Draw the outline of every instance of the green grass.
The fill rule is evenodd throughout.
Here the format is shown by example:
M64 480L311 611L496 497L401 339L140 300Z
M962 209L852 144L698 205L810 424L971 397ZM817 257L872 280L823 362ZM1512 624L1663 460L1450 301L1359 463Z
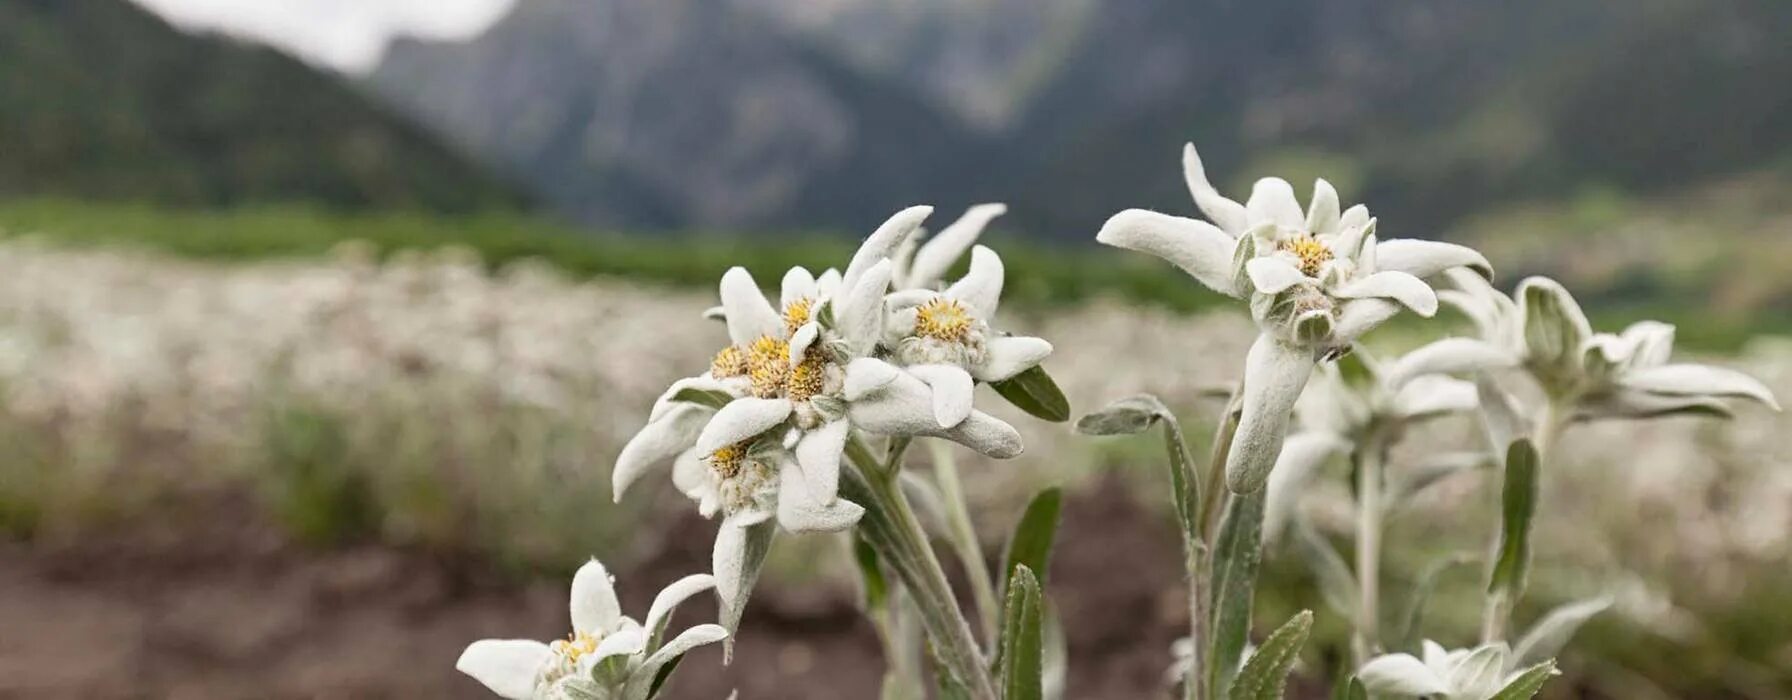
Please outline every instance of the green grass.
M682 287L710 288L727 268L740 264L756 272L762 284L774 284L783 270L798 264L816 270L844 264L862 232L784 232L755 235L724 235L690 232L629 235L581 230L542 218L512 213L490 213L456 217L407 212L347 213L309 205L261 205L222 210L179 210L148 204L88 202L62 199L26 199L0 202L0 235L34 235L63 244L142 247L200 259L239 260L322 256L346 240L363 241L382 257L401 250L462 246L478 253L488 266L497 267L522 259L541 259L574 276L607 276ZM1188 312L1222 306L1222 300L1171 266L1152 257L1099 247L1043 244L995 234L989 240L1002 254L1008 270L1005 301L1037 309L1105 297ZM1652 318L1678 324L1683 345L1709 351L1733 351L1750 337L1763 332L1792 333L1792 319L1763 323L1768 319L1709 313L1706 297L1676 285L1673 289L1583 287L1575 289L1589 308L1602 310L1594 320L1603 328L1615 330L1633 320Z

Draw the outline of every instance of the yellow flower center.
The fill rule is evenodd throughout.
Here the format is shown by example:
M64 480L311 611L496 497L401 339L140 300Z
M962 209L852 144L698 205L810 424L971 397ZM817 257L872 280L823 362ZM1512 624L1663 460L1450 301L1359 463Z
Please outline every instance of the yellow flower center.
M787 397L793 401L805 401L820 393L824 389L827 363L820 348L811 347L804 357L803 361L791 369L786 387Z
M807 297L802 297L792 301L784 307L783 316L787 334L794 334L796 330L811 321L814 299Z
M711 453L707 460L712 470L722 479L732 478L740 473L747 455L747 443L743 442L722 447Z
M720 351L713 360L711 370L712 375L719 378L740 376L746 374L749 368L747 355L738 346L729 346Z
M761 336L752 342L747 350L747 373L751 381L752 393L756 398L776 398L782 395L786 382L790 375L789 347L786 341L769 336Z
M963 343L969 335L974 320L964 305L955 300L944 298L936 298L917 307L914 335L950 342Z
M556 640L551 646L552 651L563 657L568 662L575 663L583 656L595 652L600 640L599 636L583 632L574 632L565 640Z
M1302 273L1309 277L1317 277L1325 263L1333 259L1334 255L1331 250L1311 234L1301 234L1297 239L1281 242L1280 249L1293 253L1299 260L1298 266Z

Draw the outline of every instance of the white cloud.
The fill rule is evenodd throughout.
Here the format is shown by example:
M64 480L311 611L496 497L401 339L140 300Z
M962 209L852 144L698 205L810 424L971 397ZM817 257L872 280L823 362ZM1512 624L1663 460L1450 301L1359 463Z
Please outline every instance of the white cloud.
M517 0L133 0L186 29L215 31L258 41L281 48L313 63L356 74L373 68L391 38L399 35L443 39L473 36L503 16Z

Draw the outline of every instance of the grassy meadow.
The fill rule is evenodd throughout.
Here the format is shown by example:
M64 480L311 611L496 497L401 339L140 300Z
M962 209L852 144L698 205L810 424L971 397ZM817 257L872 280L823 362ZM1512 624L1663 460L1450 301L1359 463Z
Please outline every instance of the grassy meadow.
M512 214L453 219L404 214L346 214L299 206L188 213L134 205L41 200L0 204L0 468L0 527L18 542L67 542L165 512L211 492L248 493L293 538L320 547L376 542L491 563L524 579L597 554L621 570L676 544L677 531L642 529L646 511L689 509L664 481L616 505L609 492L608 465L664 385L703 367L726 334L697 317L714 301L713 282L728 265L745 264L765 283L789 264L820 266L850 253L849 236L731 240L696 233L647 239L584 233ZM1548 475L1533 602L1520 616L1532 620L1551 604L1609 589L1618 598L1614 611L1589 628L1566 664L1576 688L1599 697L1782 697L1792 686L1792 609L1782 598L1792 573L1792 417L1748 410L1730 427L1683 419L1570 431L1563 468ZM1205 435L1206 391L1236 376L1252 327L1166 264L1102 250L1008 245L1007 327L1052 339L1057 349L1047 365L1080 413L1127 394L1154 392L1186 415L1191 436ZM1089 441L1062 427L1019 419L1030 454L1006 465L969 460L966 487L981 520L1008 522L1025 495L1046 484L1086 485L1119 476L1157 516L1158 445L1152 440ZM1702 296L1640 300L1594 322L1605 327L1642 314L1680 322L1683 350L1755 373L1783 396L1792 395L1792 344L1769 336L1789 321L1712 313ZM1390 530L1389 590L1401 590L1436 558L1479 552L1488 506L1482 474L1467 473L1402 509ZM1296 546L1274 548L1263 620L1322 603ZM1479 568L1466 564L1444 576L1428 627L1472 634ZM1347 479L1337 473L1304 499L1326 537L1349 531ZM839 575L824 539L780 548L781 576ZM1395 347L1424 341L1417 328L1395 326L1376 340ZM1322 622L1320 637L1341 645L1345 627ZM1443 424L1435 438L1452 440L1470 426ZM1666 654L1691 661L1663 669Z

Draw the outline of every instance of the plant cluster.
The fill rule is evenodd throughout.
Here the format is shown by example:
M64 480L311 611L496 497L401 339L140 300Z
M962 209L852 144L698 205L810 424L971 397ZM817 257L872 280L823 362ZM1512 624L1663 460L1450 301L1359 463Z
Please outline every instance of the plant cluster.
M1553 280L1529 278L1509 298L1490 283L1494 271L1482 255L1461 245L1408 239L1381 240L1366 206L1342 207L1335 189L1321 179L1304 209L1281 178L1261 179L1243 204L1216 191L1192 145L1183 154L1189 190L1208 222L1133 209L1110 218L1097 240L1165 258L1214 291L1244 303L1259 329L1204 463L1189 453L1177 416L1151 395L1122 399L1076 422L1080 433L1109 436L1164 429L1171 500L1184 543L1190 628L1176 670L1188 698L1278 698L1314 622L1312 612L1300 613L1251 645L1252 598L1266 543L1294 537L1311 553L1329 603L1353 628L1352 661L1334 684L1340 697L1529 698L1556 672L1552 656L1606 600L1582 601L1555 611L1513 638L1513 608L1525 589L1541 472L1566 429L1586 422L1686 414L1728 415L1736 398L1778 407L1771 392L1746 374L1671 360L1672 327L1645 321L1616 334L1594 333L1576 301ZM1066 422L1071 407L1041 364L1053 351L1047 340L1004 333L995 322L1005 278L1001 257L974 240L1000 209L987 204L921 243L926 206L902 210L876 230L839 270L790 269L770 299L743 267L722 275L719 306L705 314L726 323L728 338L703 373L674 382L660 397L612 471L617 499L655 466L670 463L672 481L704 516L720 518L711 571L668 587L643 626L617 614L607 574L593 562L574 579L572 636L552 645L487 640L470 646L458 666L507 698L653 698L686 650L712 641L730 644L775 537L848 532L888 663L884 697L1040 698L1061 695L1065 668L1045 578L1057 525L1059 493L1048 488L1032 500L994 571L970 522L948 441L1002 460L1022 453L1016 428L973 405L979 383L1036 418ZM1478 467L1497 474L1500 522L1491 524L1482 638L1473 648L1450 650L1427 640L1418 656L1392 649L1382 628L1381 555L1385 516L1444 475ZM1293 501L1336 459L1351 464L1356 527L1354 568L1306 522ZM1474 319L1479 337L1443 338L1397 358L1374 358L1358 341L1402 310L1432 318L1447 303ZM1394 448L1440 415L1477 415L1484 437L1419 465L1394 464ZM662 633L671 605L713 587L721 618L666 642ZM929 537L945 538L967 571L968 605L958 599ZM905 457L916 443L929 445L933 474L905 469ZM968 271L954 281L944 277L969 250ZM929 533L921 512L946 525Z

